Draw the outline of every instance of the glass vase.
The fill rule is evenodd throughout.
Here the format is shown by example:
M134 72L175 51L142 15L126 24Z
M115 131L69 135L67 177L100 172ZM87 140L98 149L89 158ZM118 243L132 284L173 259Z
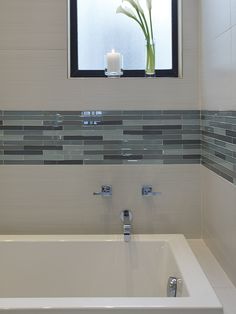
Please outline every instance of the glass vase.
M147 41L146 44L146 66L145 73L146 77L155 77L155 43L151 41Z

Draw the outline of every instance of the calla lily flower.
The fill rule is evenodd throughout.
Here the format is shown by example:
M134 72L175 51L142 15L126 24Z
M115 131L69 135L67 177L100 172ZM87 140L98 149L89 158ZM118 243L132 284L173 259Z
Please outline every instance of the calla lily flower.
M146 4L148 11L148 17L145 13L141 5L140 4L139 0L122 0L122 4L127 4L128 6L121 5L117 8L116 13L121 13L131 18L137 22L141 28L145 37L147 44L146 43L147 49L147 58L146 71L147 75L155 75L155 47L153 37L152 14L152 0L146 0Z
M136 11L139 10L138 5L137 5L135 0L122 0L123 3L126 2L130 4Z
M152 0L146 0L146 4L149 12L149 22L148 24L148 19L145 14L143 9L139 1L140 0L122 0L122 5L121 5L117 8L116 13L121 13L133 19L138 23L142 30L147 41L148 42L153 42L153 36L152 21L151 17L152 5Z
M132 9L128 7L124 7L121 5L117 8L116 13L121 13L127 15L127 16L136 20L137 18L135 14Z
M140 13L144 14L143 8L141 6L139 0L134 0L138 9Z
M146 0L146 4L149 11L152 10L152 0Z

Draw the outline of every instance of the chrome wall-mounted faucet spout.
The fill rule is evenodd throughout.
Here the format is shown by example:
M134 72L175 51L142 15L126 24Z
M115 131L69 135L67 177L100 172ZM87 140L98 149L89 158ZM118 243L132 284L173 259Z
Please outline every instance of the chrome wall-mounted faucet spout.
M101 191L99 192L94 192L93 195L99 196L108 197L112 196L112 186L108 185L102 185L101 187Z
M121 212L121 219L123 223L123 227L124 241L126 242L130 242L131 238L131 225L132 217L132 213L131 211L126 209Z
M153 189L152 185L146 185L142 186L142 196L146 197L153 196L157 196L162 194L159 192L154 192Z

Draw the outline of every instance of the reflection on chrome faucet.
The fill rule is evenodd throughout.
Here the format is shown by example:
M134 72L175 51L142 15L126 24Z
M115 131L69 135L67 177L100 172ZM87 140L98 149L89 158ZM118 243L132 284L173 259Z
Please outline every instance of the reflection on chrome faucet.
M121 213L121 219L123 222L123 227L124 241L126 242L130 242L131 238L131 226L132 216L132 212L129 210L123 210Z

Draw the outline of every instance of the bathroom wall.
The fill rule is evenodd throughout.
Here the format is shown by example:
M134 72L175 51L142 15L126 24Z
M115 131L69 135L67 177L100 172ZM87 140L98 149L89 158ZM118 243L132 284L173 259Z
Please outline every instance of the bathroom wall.
M0 166L0 195L1 201L0 218L0 230L2 234L80 234L87 233L92 234L121 233L120 211L127 208L133 211L133 233L183 233L190 238L199 237L200 233L200 186L195 183L200 181L199 165L181 165L157 166L153 165L133 166L114 165L80 166L29 166L11 166ZM104 198L97 196L93 196L93 192L99 190L100 185L105 183L113 185L113 198ZM141 187L143 183L151 183L156 191L160 191L163 195L156 197L141 197Z
M116 109L120 110L135 109L198 109L199 102L198 97L198 0L183 0L183 71L184 79L164 78L153 80L139 79L122 79L118 80L96 79L67 79L67 0L0 0L0 84L1 88L0 103L1 110L85 110Z
M202 167L202 183L203 227L204 237L206 242L232 279L236 284L236 272L235 268L236 262L236 184L236 94L235 90L236 82L236 0L201 0L202 48L202 71L201 75L202 81L202 107L203 111L202 115L203 141L203 163L206 167Z
M121 232L120 211L125 208L130 208L134 213L133 231L139 233L182 233L191 238L199 238L201 234L201 214L199 149L192 141L199 141L199 134L193 134L191 116L199 110L198 57L198 0L183 0L183 78L164 78L149 80L140 78L111 80L105 79L67 79L67 0L0 0L0 85L1 135L0 198L0 233L28 234L33 233L116 233ZM75 111L73 119L79 111L112 111L113 116L122 116L122 129L117 133L119 125L110 122L103 124L103 141L108 134L114 140L125 140L130 137L141 142L135 149L139 149L138 165L124 155L107 160L103 145L93 149L102 150L100 155L91 156L88 147L83 146L82 161L78 166L75 161L81 161L81 152L72 145L63 151L63 156L53 136L58 136L58 141L70 136L90 136L78 130L79 118L71 121L76 125L63 121L43 119L48 113L55 117L67 115L70 110ZM161 139L161 145L172 145L172 154L168 154L168 147L161 147L161 152L156 152L155 160L145 159L152 140L158 140L158 135ZM113 199L106 199L93 196L92 193L99 190L101 184L113 184ZM162 192L161 196L146 199L140 196L141 185L145 183L153 184L154 190ZM152 129L153 121L145 120L146 110L155 110L156 115L155 130ZM85 165L86 153L90 157L90 164L94 158L105 159L106 165L102 165L96 160L95 165ZM179 116L165 123L169 128L163 127L164 123L159 117L163 114ZM186 120L180 110L189 110ZM133 118L126 124L127 116L132 114ZM96 136L97 129L91 131L92 136ZM43 137L34 144L35 137ZM164 139L175 142L164 143ZM112 154L115 148L109 147ZM157 110L175 110L165 112ZM109 162L117 165L107 165Z

